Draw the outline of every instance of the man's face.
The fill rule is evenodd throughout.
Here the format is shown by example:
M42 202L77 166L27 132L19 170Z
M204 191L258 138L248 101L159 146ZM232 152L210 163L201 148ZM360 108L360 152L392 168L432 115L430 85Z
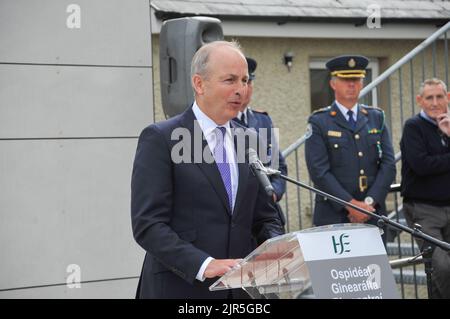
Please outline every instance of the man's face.
M357 101L361 90L363 86L363 82L362 78L341 78L337 77L330 81L330 85L334 91L336 100L340 103L347 106L353 106Z
M207 76L203 77L195 74L193 80L196 92L199 98L199 105L204 112L213 120L218 124L223 124L236 117L241 108L247 93L247 82L248 78L247 69L247 63L244 57L235 49L224 46L216 48L211 54L209 58Z
M244 111L245 109L249 104L251 100L253 91L253 81L249 81L247 87L247 93L244 98L243 101L241 108L241 111Z
M445 92L443 87L439 84L434 85L425 85L422 95L417 95L416 99L418 103L426 114L432 119L436 120L437 116L444 113L448 113L448 106L450 97L450 93Z

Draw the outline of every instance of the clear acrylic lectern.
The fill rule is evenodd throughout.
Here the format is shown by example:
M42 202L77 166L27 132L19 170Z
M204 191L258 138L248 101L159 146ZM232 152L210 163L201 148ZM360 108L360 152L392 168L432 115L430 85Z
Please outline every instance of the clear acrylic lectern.
M310 278L297 237L297 232L293 232L288 234L267 240L239 263L239 265L224 275L210 287L210 290L219 290L241 288L245 290L252 298L257 299L265 298L269 299L278 298L282 299L301 298L301 296L311 290L311 285Z
M320 298L397 298L398 294L394 279L379 230L376 226L359 224L337 224L312 228L283 235L268 240L256 249L231 270L210 286L210 290L220 290L242 288L254 299L295 299Z

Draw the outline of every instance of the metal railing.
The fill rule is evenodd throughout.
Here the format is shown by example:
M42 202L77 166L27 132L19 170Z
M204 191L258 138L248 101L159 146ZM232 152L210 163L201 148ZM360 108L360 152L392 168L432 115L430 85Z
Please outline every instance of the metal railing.
M450 29L450 21L390 67L362 90L360 94L360 101L367 102L369 92L376 90L377 94L385 104L386 121L395 150L398 148L404 121L418 112L415 99L419 84L429 77L440 77L448 86L449 74L448 33ZM390 257L400 261L391 261L394 271L403 298L426 298L425 278L422 265L415 263L409 264L402 261L411 254L416 252L417 248L411 236L393 231L389 231L387 247ZM293 185L287 185L287 191L280 204L283 208L287 217L287 231L294 231L311 227L314 204L313 194L307 190L298 188ZM311 185L304 157L304 149L300 147L305 143L307 138L305 134L293 143L282 152L288 164L290 175L295 174L295 178L303 181L308 180ZM388 195L387 204L390 218L401 223L405 223L402 213L402 206L398 189ZM397 174L396 183L400 183L400 165L401 153L397 151L395 158L397 165ZM412 267L412 270L403 270L403 267Z

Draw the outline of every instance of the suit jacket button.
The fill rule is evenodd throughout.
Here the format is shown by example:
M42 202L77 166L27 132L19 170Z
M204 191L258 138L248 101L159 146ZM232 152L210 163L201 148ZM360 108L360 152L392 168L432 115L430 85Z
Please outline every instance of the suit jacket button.
M359 133L358 135L357 133L355 136L355 140L356 138L358 140L360 137Z
M363 152L358 152L358 156L361 157L363 157Z

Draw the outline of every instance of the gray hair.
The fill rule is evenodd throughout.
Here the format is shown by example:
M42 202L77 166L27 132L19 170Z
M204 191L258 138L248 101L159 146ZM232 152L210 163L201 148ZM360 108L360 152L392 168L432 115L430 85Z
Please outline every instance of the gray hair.
M220 46L225 46L236 49L238 51L244 56L241 49L240 44L234 40L230 42L226 41L215 41L208 43L204 45L197 51L193 57L191 64L191 78L196 74L197 74L207 79L208 73L208 63L211 52L216 48Z
M447 87L445 83L441 80L437 78L430 78L432 79L427 79L420 85L419 94L421 96L423 96L425 86L436 85L441 85L445 94L447 91Z

